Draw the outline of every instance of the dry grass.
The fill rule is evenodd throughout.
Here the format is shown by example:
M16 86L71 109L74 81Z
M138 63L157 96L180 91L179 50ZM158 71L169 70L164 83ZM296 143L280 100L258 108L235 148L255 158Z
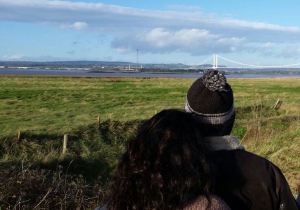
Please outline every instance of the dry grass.
M103 200L104 190L100 184L88 185L82 176L65 175L62 170L58 169L57 171L43 170L35 170L13 168L0 171L0 207L4 209L91 209L100 204L101 200Z

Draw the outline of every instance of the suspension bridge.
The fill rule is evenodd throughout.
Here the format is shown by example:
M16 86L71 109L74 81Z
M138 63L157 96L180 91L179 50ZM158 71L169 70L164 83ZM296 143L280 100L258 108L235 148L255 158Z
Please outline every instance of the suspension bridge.
M242 68L261 69L276 69L295 68L300 68L300 63L287 64L281 65L265 65L251 64L243 62L228 58L225 57L217 54L213 54L211 58L211 56L207 58L200 64L197 65L200 65L211 64L213 69L225 69ZM209 62L213 61L212 62L212 63Z

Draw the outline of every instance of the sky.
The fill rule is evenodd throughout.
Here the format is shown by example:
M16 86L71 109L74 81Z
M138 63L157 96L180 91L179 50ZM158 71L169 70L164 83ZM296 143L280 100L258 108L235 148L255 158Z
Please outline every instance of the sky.
M38 61L71 60L124 61L144 63L173 63L196 64L211 63L213 54L219 54L219 63L230 66L229 60L255 65L284 65L300 63L300 5L298 0L207 0L188 0L184 1L174 0L147 0L104 0L100 1L96 0L0 0L0 60L22 60Z

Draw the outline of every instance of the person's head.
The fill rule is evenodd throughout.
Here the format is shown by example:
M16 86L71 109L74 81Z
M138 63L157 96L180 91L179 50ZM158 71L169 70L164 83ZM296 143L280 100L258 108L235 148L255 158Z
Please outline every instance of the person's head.
M221 136L230 134L234 123L235 117L234 103L233 92L230 85L227 83L226 78L223 73L216 70L208 70L198 79L192 84L187 93L185 108L187 112L193 113L199 124L205 136Z
M183 111L173 110L164 110L154 116L141 125L135 138L129 141L126 152L122 157L114 176L108 199L108 209L175 209L186 204L201 194L207 194L209 186L209 166L206 158L204 145L202 145L201 140L202 136L194 119L190 114Z

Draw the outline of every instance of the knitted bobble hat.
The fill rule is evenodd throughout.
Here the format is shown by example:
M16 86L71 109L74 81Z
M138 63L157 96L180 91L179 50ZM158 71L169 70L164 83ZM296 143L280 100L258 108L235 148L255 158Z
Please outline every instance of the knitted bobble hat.
M232 90L230 86L227 82L224 74L216 70L209 70L204 73L202 77L196 80L189 89L187 94L186 101L185 110L192 113L196 114L198 119L203 123L207 124L211 124L215 125L222 124L228 120L234 115L233 94Z

